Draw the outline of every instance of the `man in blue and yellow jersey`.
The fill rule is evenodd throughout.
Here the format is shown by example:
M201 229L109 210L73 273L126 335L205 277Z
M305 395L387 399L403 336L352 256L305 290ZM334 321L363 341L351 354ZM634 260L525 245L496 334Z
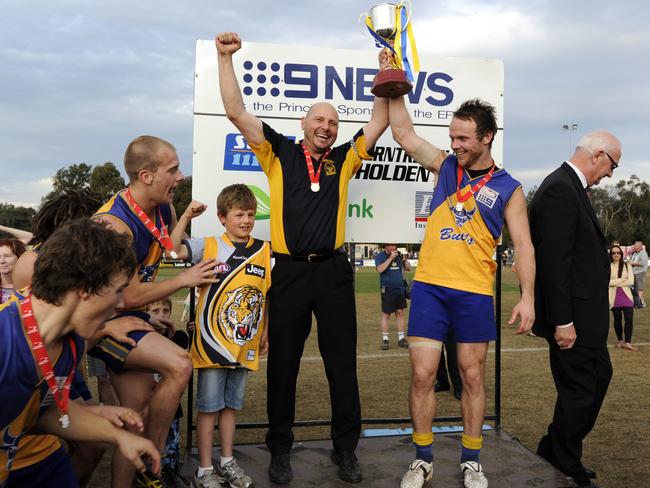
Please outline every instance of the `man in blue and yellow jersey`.
M493 298L494 277L496 266L493 256L505 220L517 253L518 273L522 289L522 298L513 310L509 324L520 318L519 334L529 332L534 320L534 252L530 237L525 198L520 184L503 169L497 166L491 155L491 146L498 129L493 106L477 99L464 102L455 113L448 129L453 154L448 155L417 135L405 107L403 96L390 100L389 116L394 138L420 165L437 174L437 185L434 191L412 292L412 301L408 327L409 351L412 368L412 381L409 399L416 456L402 480L402 488L420 488L432 475L433 444L432 424L435 408L434 383L442 345L451 330L457 342L458 361L463 385L461 403L464 425L460 466L465 488L487 488L487 482L479 460L486 401L484 371L489 342L496 339Z
M297 143L280 134L245 110L241 92L235 76L232 55L241 48L241 40L236 33L223 33L216 36L221 96L227 116L247 140L269 180L271 201L270 222L272 247L276 261L272 274L273 285L269 295L269 342L267 410L270 424L266 439L271 455L269 478L276 483L289 483L293 477L290 462L295 412L296 380L305 341L310 332L313 311L318 323L319 345L330 387L332 414L331 432L334 448L332 459L339 466L338 475L347 482L361 482L362 475L354 453L360 433L361 420L356 368L356 322L352 267L342 248L344 243L348 185L350 179L360 167L362 159L371 159L374 144L387 127L387 99L375 99L371 120L349 141L334 148L340 122L335 108L327 103L315 103L301 121L304 138Z
M216 261L203 261L170 279L154 281L164 251L173 256L173 246L169 235L176 223L176 214L172 204L175 187L183 180L175 147L168 142L153 136L140 136L131 142L126 149L124 163L129 180L129 187L119 192L97 211L95 218L107 224L114 230L129 236L138 262L137 271L124 292L125 305L121 315L134 314L148 320L143 307L150 303L163 299L181 289L215 282L213 269ZM169 428L192 370L192 363L187 352L162 335L146 331L133 331L121 343L110 336L103 338L90 354L105 361L109 369L111 381L122 406L127 406L141 413L147 412L146 434L160 450L164 448ZM130 486L135 473L127 461L116 451L112 465L112 487ZM138 475L138 486L160 486L161 481ZM151 372L160 373L165 380L156 384ZM174 478L174 473L163 472L164 478Z
M104 418L95 414L92 409L71 401L77 395L71 387L77 366L84 353L84 340L90 339L123 302L123 292L133 272L136 260L127 240L87 218L69 224L56 231L43 246L35 263L31 290L0 306L0 398L4 399L0 413L0 486L13 487L28 486L38 488L48 486L74 488L79 486L68 457L58 443L51 450L32 453L43 456L30 465L14 466L22 447L20 441L30 429L76 441L108 442L117 446L124 456L139 469L146 469L141 456L149 457L154 471L159 470L159 453L150 441L119 428L130 422L119 413L133 414L138 419L135 425L142 431L143 425L138 415L119 407L114 418ZM30 452L20 457L28 461ZM111 255L104 251L108 248L112 250Z

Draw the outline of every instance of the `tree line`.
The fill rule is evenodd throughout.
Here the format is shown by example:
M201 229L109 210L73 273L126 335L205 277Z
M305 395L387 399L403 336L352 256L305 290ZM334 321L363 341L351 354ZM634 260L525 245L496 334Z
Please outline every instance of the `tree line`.
M85 163L73 164L59 169L52 178L53 189L41 199L41 205L46 202L66 192L86 190L94 193L103 201L107 201L117 192L125 187L126 183L114 163L108 162L93 166ZM31 221L37 210L31 207L17 206L9 202L0 202L0 225L25 230L31 230ZM174 205L179 216L191 201L191 176L185 179L174 191Z

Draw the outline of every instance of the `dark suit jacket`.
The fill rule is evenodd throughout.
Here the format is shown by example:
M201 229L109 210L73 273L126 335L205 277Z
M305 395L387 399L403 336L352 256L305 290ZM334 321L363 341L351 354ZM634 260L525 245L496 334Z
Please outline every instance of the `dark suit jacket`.
M574 323L577 335L576 344L589 347L603 347L606 343L609 324L608 290L610 266L605 239L594 211L579 178L570 166L565 163L546 178L536 192L530 207L530 221L532 241L535 247L536 265L535 299L536 319L533 329L534 333L552 340L556 325Z

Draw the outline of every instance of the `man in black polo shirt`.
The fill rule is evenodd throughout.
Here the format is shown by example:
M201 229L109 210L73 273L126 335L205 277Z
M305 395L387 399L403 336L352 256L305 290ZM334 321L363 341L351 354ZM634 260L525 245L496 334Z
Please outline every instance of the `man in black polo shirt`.
M293 477L289 455L293 441L292 427L295 415L296 380L305 341L310 333L312 311L318 321L318 341L330 387L332 415L331 435L334 447L331 458L339 467L338 474L341 479L354 483L362 482L362 475L354 454L361 428L360 404L356 374L356 324L353 271L342 247L344 243L348 182L360 167L362 159L372 159L371 149L388 125L388 104L386 99L375 99L372 118L350 141L335 147L339 122L336 110L328 103L315 103L301 122L304 138L299 144L291 141L246 111L233 67L232 55L241 48L241 40L236 33L223 33L216 36L221 96L227 116L247 140L269 180L271 199L271 241L276 261L272 274L272 286L269 296L269 341L267 410L270 424L266 439L271 455L269 478L276 483L289 483Z

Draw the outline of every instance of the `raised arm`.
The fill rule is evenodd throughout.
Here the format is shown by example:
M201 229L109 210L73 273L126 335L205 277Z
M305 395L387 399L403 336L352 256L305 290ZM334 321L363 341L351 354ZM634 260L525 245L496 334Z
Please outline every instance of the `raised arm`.
M261 120L246 111L238 82L235 75L232 59L232 55L241 48L241 38L235 33L229 32L217 34L215 41L218 54L219 79L220 91L225 111L228 118L237 128L250 144L261 144L265 139Z
M373 104L372 115L370 120L363 128L367 150L373 147L379 138L384 132L388 126L388 99L375 97Z
M25 244L29 244L33 236L31 232L15 228L7 227L0 224L0 230L10 234L15 238L21 241Z
M182 245L182 241L186 236L186 229L192 219L199 216L206 210L207 206L200 202L192 200L179 219L170 236L174 246L174 250L177 252L179 259L185 260L190 256L186 246Z
M411 120L405 105L404 97L390 98L389 105L389 119L393 137L396 142L415 160L421 165L428 170L438 172L442 163L446 156L446 152L434 146L424 139L416 134Z
M535 315L534 304L535 263L534 250L530 234L525 197L520 187L512 196L506 207L505 218L511 238L513 242L517 259L517 274L522 290L521 299L513 309L509 324L513 324L518 316L521 319L517 334L527 333L532 327Z

